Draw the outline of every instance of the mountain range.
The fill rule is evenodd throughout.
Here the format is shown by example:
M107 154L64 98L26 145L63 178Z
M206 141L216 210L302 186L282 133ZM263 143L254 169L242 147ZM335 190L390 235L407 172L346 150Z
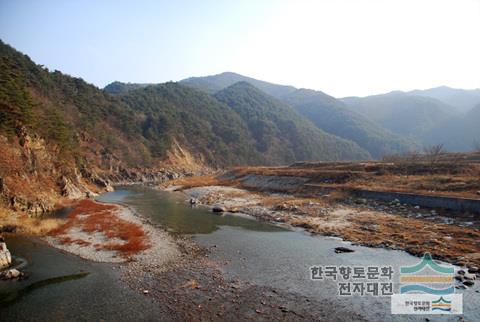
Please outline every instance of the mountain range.
M476 142L480 142L480 120L478 111L480 107L480 96L477 97L479 90L459 90L446 87L441 87L428 90L405 92L396 91L384 94L364 97L349 97L341 99L351 110L360 114L388 130L403 137L416 141L423 147L442 144L447 151L456 152L463 152L473 150ZM452 97L458 97L456 106L450 104Z
M92 149L79 149L85 145L81 138L87 137L96 144L95 154L100 150L127 166L150 166L161 163L173 155L171 151L178 150L204 166L221 167L240 164L285 164L299 160L334 160L377 159L387 154L402 153L442 141L447 148L456 151L469 150L468 145L477 140L476 126L471 121L480 98L479 90L459 90L443 87L423 91L399 92L363 97L351 97L337 99L322 92L271 83L230 72L204 77L191 77L176 83L145 84L113 82L101 90L79 79L65 75L58 71L51 72L35 64L25 55L2 43L2 79L6 80L1 92L2 105L0 130L6 135L12 135L19 126L24 126L58 147L65 156L88 163Z
M21 204L35 209L40 192L47 194L75 195L89 190L91 184L107 186L109 180L120 181L124 178L146 180L166 168L181 171L193 171L239 165L283 165L298 161L330 161L378 159L385 155L417 150L427 145L442 143L451 151L466 151L479 141L480 103L477 90L469 91L444 88L403 93L397 92L360 98L356 97L337 99L322 92L275 84L228 72L211 76L189 78L181 81L158 84L141 84L114 82L101 89L82 80L36 64L27 56L0 41L0 199L7 203Z
M376 159L388 154L402 153L413 150L420 150L431 145L443 144L446 151L459 152L472 150L476 142L480 142L480 134L476 122L480 122L475 112L480 102L480 89L469 90L449 88L445 86L424 90L416 90L408 92L395 91L389 93L364 97L347 97L337 99L322 92L309 89L299 89L292 86L273 84L230 72L204 77L193 77L182 80L181 83L208 93L213 94L237 82L246 82L289 105L323 131L356 143Z

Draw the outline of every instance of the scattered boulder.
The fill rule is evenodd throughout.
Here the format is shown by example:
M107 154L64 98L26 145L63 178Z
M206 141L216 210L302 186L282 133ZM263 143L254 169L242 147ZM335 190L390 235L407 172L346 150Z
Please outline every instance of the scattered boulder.
M212 212L219 213L226 212L226 209L224 207L217 205L215 206L213 206L212 211Z
M457 274L464 275L465 273L465 271L461 269L457 271Z
M12 261L10 252L7 247L6 243L4 242L3 238L0 238L0 269L3 268L8 267L11 263Z
M191 205L195 205L199 203L198 199L194 198L190 198L189 202Z
M336 247L334 251L336 252L334 253L350 253L355 251L346 247Z
M4 273L4 278L8 279L12 279L20 277L21 273L16 269L10 269Z
M468 273L466 273L463 275L465 280L475 280L476 278L476 274Z
M474 285L474 281L470 280L465 280L463 283L463 285L468 286L470 287Z
M478 267L474 266L470 267L469 266L468 273L476 273L480 271Z

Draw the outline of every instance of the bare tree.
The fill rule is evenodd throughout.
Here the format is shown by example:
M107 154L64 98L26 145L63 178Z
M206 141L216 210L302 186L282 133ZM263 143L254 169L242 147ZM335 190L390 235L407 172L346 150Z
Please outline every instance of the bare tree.
M425 147L424 149L424 153L427 159L430 163L432 166L437 163L440 159L440 156L445 152L443 144L436 144L438 145L433 145L429 147Z
M409 162L413 163L418 162L421 158L421 153L416 150L411 150L406 154L406 158L407 158Z

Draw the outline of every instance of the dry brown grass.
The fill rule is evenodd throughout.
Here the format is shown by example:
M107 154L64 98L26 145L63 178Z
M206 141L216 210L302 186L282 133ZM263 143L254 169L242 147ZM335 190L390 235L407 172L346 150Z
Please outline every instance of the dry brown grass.
M206 175L202 176L197 176L187 177L170 181L167 183L170 187L171 185L176 186L181 186L181 189L188 189L196 187L209 186L233 186L237 183L233 180L229 180L221 179L217 176L213 175Z
M63 224L64 220L55 218L32 218L24 214L20 214L12 213L11 211L4 208L0 208L0 226L6 226L8 225L15 226L17 233L21 234L28 235L42 236L47 234L58 227Z
M319 187L338 189L365 189L398 192L405 192L471 198L479 198L480 184L480 162L464 161L459 163L449 162L437 163L433 165L423 162L403 162L399 163L385 162L365 162L311 163L299 164L289 167L239 167L232 170L235 175L240 178L249 174L254 174L270 176L284 176L305 177L309 179L309 183L314 184ZM308 189L302 192L307 193Z
M98 250L103 249L118 251L122 256L127 257L146 249L149 247L146 235L141 226L118 217L115 213L119 208L114 205L109 205L97 203L91 200L86 199L79 202L68 216L68 220L63 224L50 232L51 235L59 237L60 241L65 244L74 243L81 245L89 245L91 242L77 239L71 239L68 235L69 230L74 227L78 228L87 233L101 233L111 240L104 244L95 245ZM116 241L121 239L121 242Z
M377 245L385 244L391 246L400 247L411 253L420 255L427 251L431 253L435 256L441 257L452 261L462 261L465 263L480 264L480 248L478 242L480 239L480 232L471 228L461 227L454 225L449 225L423 220L408 218L397 216L393 217L377 212L361 212L363 213L350 215L345 219L352 224L339 229L320 225L314 228L317 232L342 236L352 241ZM446 236L450 236L448 240L444 239ZM462 256L466 259L459 260Z

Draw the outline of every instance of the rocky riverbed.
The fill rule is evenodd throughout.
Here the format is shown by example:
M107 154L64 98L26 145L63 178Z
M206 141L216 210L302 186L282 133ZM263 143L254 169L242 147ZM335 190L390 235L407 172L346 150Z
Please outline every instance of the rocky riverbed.
M420 255L428 251L436 258L467 267L480 265L480 231L476 228L479 222L466 214L467 221L475 221L468 227L461 218L454 219L430 210L411 207L394 202L390 204L383 204L360 199L345 198L340 201L332 201L330 197L306 198L292 195L250 191L233 187L216 186L193 187L184 191L191 199L191 203L209 205L214 211L243 212L265 221L280 222L293 226L301 227L314 234L337 236L361 245L404 250L415 255Z
M225 264L214 245L201 247L188 235L167 233L166 227L146 216L137 214L137 209L124 206L97 203L84 205L89 211L110 213L105 218L112 221L112 216L129 224L120 226L127 227L131 224L142 229L146 247L133 253L106 243L106 235L113 233L107 225L103 231L89 229L89 218L85 208L72 217L72 224L66 226L47 238L51 245L91 260L110 262L111 269L120 274L122 282L137 294L151 300L152 305L159 307L163 318L170 320L220 320L233 319L278 320L292 321L298 320L348 321L353 320L368 320L353 308L338 304L335 299L317 299L291 290L264 285L227 274L224 269ZM361 203L335 205L320 199L300 198L285 194L271 194L248 191L231 187L210 186L188 189L179 201L173 200L159 208L152 209L153 214L163 211L175 212L178 207L183 211L188 200L195 208L197 203L217 208L218 214L211 214L212 218L223 216L226 211L247 213L261 220L276 222L281 225L302 227L313 233L329 234L343 237L364 244L402 249L408 249L391 237L392 233L386 229L398 218L391 214L383 214L386 226L380 222L374 230L366 230L374 222L378 222L378 214L374 214ZM466 285L475 283L476 274L473 265L469 263L470 267L459 273L458 285ZM163 202L152 194L145 197L148 202L148 207ZM341 253L353 246L335 248L334 253ZM384 242L389 240L397 243L396 248ZM370 233L370 240L361 234L364 230ZM406 232L394 226L398 234ZM126 243L113 238L121 246ZM375 244L382 238L383 244ZM347 253L337 256L353 256ZM176 219L180 213L175 213Z

